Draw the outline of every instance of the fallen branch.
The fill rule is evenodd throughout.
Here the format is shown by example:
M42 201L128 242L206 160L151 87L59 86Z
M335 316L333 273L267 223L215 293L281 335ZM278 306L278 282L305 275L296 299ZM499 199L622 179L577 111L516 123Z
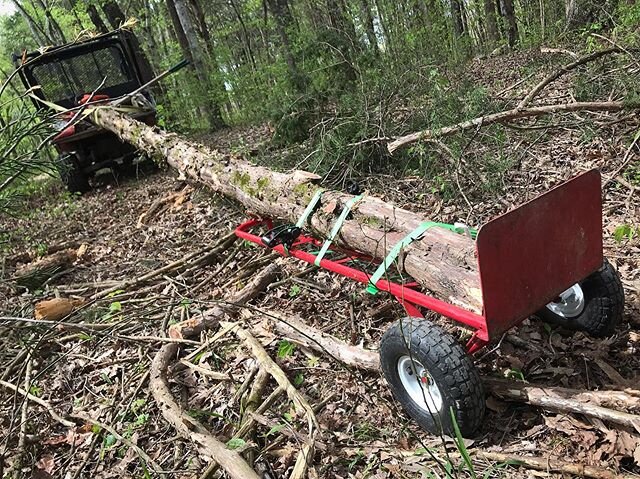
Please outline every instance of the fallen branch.
M311 464L315 449L315 439L319 430L319 426L314 412L311 406L293 385L282 370L271 358L263 347L251 333L243 328L237 327L234 331L240 339L242 339L251 350L253 355L257 360L262 368L272 376L287 395L294 405L296 410L304 413L307 418L308 424L308 438L300 450L292 473L290 477L294 479L300 479L306 476L306 472Z
M281 261L276 261L262 270L259 274L255 275L249 283L237 293L233 297L228 303L222 303L193 318L174 324L169 327L169 337L176 339L182 339L196 336L206 329L210 329L218 325L220 319L227 312L233 312L237 309L233 305L240 305L245 303L252 299L260 292L265 290L275 279L281 268Z
M0 385L15 392L17 392L24 396L30 401L31 401L47 410L50 416L59 423L66 427L75 427L75 423L66 419L62 418L48 402L38 397L33 395L18 387L4 380L0 380Z
M520 102L517 106L517 109L523 109L548 85L565 74L583 65L596 60L604 56L614 53L619 53L623 51L616 47L598 51L584 56L577 59L573 62L564 66L548 75L531 90ZM561 51L564 53L567 51Z
M285 337L302 346L328 354L333 358L347 365L369 370L379 370L379 357L377 351L366 350L360 347L350 345L330 335L309 326L300 319L290 316L285 319L276 313L270 312L268 317L272 318L271 324L276 331Z
M523 402L554 411L578 413L634 428L640 432L640 415L610 409L614 407L634 410L640 407L639 398L628 392L611 390L607 391L595 391L579 390L518 383L501 379L484 377L483 382L490 392L505 399ZM310 327L298 319L280 318L277 314L269 313L275 330L297 343L321 353L327 354L349 366L367 370L379 370L379 360L377 352L351 346L339 339Z
M187 254L182 258L150 272L133 279L122 281L92 296L92 300L103 298L119 290L124 290L128 288L139 286L159 276L171 271L176 270L189 264L189 262L195 258L201 259L200 256L205 255L208 259L211 255L221 253L229 247L236 239L235 233L230 233L219 239L216 245L204 249L196 252Z
M151 367L150 388L154 398L165 420L174 427L180 436L195 443L234 479L260 479L256 473L237 452L229 449L221 442L213 436L197 421L184 412L174 399L168 384L167 371L169 365L178 352L178 344L169 344L162 347L153 359Z
M78 250L74 249L66 249L43 257L37 260L17 268L12 279L20 286L32 289L39 287L48 279L60 271L70 266L78 257Z
M100 421L96 420L85 414L73 414L71 416L104 429L128 447L133 449L143 461L144 461L153 469L156 474L163 476L167 475L157 463L142 449L127 438L118 433L114 428Z
M154 398L160 409L163 416L176 430L182 437L195 443L233 478L238 479L255 479L259 477L250 465L235 451L229 449L220 441L212 435L197 421L189 416L175 401L168 384L167 373L169 365L179 352L179 346L175 344L167 344L158 351L151 364L150 389ZM198 334L208 328L219 324L221 318L228 312L233 312L235 307L227 305L221 305L207 311L196 320L172 326L169 332L172 338ZM235 305L239 305L250 300L263 291L270 282L274 280L279 269L279 263L274 263L254 278L254 280L233 296L229 302Z
M429 129L402 136L389 143L387 147L391 154L396 150L407 145L423 140L446 136L471 129L511 120L541 116L561 112L565 113L579 111L603 111L614 112L626 109L637 109L640 105L617 101L608 102L577 102L565 104L540 106L528 108L518 108L482 116L439 129Z
M491 461L502 463L507 463L512 466L520 466L549 473L554 472L580 477L585 477L597 479L629 479L636 476L621 474L603 468L581 464L574 464L546 457L513 455L493 452L476 451L474 456Z
M603 396L602 392L580 391L554 387L536 386L513 382L497 381L491 378L483 378L483 382L493 394L505 399L528 403L528 404L559 412L568 412L581 414L597 418L617 424L633 428L640 433L640 416L603 407L598 405L594 405L591 401L602 403L607 400ZM619 391L610 391L606 394L610 395L609 401L613 402L622 400L629 401L628 395Z

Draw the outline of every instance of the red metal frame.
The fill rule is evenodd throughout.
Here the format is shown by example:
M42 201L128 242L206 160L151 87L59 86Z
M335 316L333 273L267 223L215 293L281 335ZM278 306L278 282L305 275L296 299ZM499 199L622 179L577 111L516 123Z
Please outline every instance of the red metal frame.
M379 291L389 292L402 304L409 316L423 318L421 306L470 327L474 332L466 346L467 352L471 354L483 348L489 341L543 307L563 290L585 278L602 264L602 251L600 175L595 169L564 183L535 199L496 218L481 228L476 243L483 297L483 316L424 294L415 282L397 283L383 278L375 285ZM371 274L345 264L357 258L375 264L374 258L352 250L332 245L332 251L344 254L345 258L334 260L323 258L320 262L320 267L364 284L369 284ZM302 233L288 250L279 244L272 249L282 256L290 256L314 265L317 256L302 249L304 245L322 246L322 241ZM251 219L238 226L234 232L239 238L264 246L260 237L250 230L262 226L272 229L272 221L268 219Z
M376 287L381 291L389 292L402 304L409 316L421 318L425 317L418 307L424 307L451 319L455 320L472 328L475 332L467 345L468 352L472 353L482 348L488 343L489 339L485 317L427 295L417 290L418 286L415 282L401 284L382 279L377 282ZM350 257L336 261L324 258L320 262L320 267L357 281L367 285L371 276L365 272L343 264L354 258L373 261L371 257L346 248L332 247L334 251L339 251ZM308 235L301 234L288 251L281 245L275 246L272 250L283 256L290 256L312 264L316 261L316 255L299 249L303 245L310 243L321 248L322 242ZM259 236L250 232L254 228L264 225L269 229L273 226L271 220L252 219L243 223L236 228L235 233L239 238L264 246Z

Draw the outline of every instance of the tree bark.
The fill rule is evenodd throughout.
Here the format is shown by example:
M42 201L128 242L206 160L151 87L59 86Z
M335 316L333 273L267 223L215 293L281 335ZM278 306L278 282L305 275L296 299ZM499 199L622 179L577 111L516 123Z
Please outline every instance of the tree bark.
M89 4L87 7L87 13L91 21L99 33L107 33L108 30L97 9L95 5Z
M280 37L283 47L285 58L289 72L290 79L293 86L299 91L304 91L306 82L304 77L299 70L293 54L292 44L289 35L293 23L293 19L288 5L287 0L266 0L266 4L276 23L276 28L277 32Z
M212 99L208 91L211 85L205 63L205 54L198 39L195 26L193 21L187 4L185 0L173 0L176 13L183 30L189 50L191 51L193 66L200 85L205 90L202 94L203 100L208 107L207 110L210 126L215 130L220 129L226 126L221 114L221 109L219 104Z
M240 202L252 213L295 223L302 214L317 187L319 176L301 171L285 173L275 172L232 156L226 156L214 150L190 143L126 117L112 110L100 109L93 114L95 122L155 158L164 159L172 166L197 181L205 184L215 191ZM475 245L471 239L439 227L427 229L421 240L416 241L407 248L400 265L403 270L426 288L445 300L475 312L481 312L481 293L475 255ZM352 209L352 216L344 222L336 242L379 258L385 258L394 245L425 221L422 216L396 207L374 197L366 196ZM328 237L342 205L353 196L335 191L324 191L322 199L322 207L309 220L309 229L320 237Z
M495 381L488 378L484 380L492 393L505 399L523 402L546 409L561 412L568 412L582 414L599 419L632 428L640 433L640 416L607 408L593 403L596 400L605 400L597 394L592 394L588 391L578 391L569 389L540 387L512 382ZM615 401L617 397L613 396L608 400ZM618 392L623 397L628 395Z
M454 31L456 37L460 37L464 34L466 30L463 17L463 10L464 4L459 0L451 0L451 11L453 23L453 27Z
M496 16L496 6L494 0L484 0L484 9L486 21L487 29L487 38L490 44L490 45L494 45L500 39L499 34Z
M514 47L518 40L518 26L517 21L515 16L515 12L513 0L502 0L502 5L504 12L504 16L507 23L507 38L509 46L512 48Z
M110 0L102 4L102 9L110 25L114 30L119 28L126 21L126 16L116 1ZM142 72L142 83L145 83L153 78L153 69L136 35L132 33L131 38L131 42L133 49L139 60Z

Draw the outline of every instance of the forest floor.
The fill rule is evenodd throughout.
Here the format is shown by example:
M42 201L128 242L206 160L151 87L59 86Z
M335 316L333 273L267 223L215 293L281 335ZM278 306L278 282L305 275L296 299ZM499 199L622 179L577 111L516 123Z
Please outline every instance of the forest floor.
M25 477L141 477L156 474L141 460L139 448L172 477L203 477L209 460L165 422L148 388L150 362L161 345L166 325L195 316L243 286L254 273L275 259L265 250L240 241L205 262L198 262L210 247L243 220L243 211L236 205L183 182L171 170L119 182L107 176L93 192L77 198L64 193L57 182L46 181L27 201L17 217L0 219L7 279L17 265L71 241L88 246L75 264L35 293L17 292L8 282L0 284L3 315L30 318L36 301L57 295L86 298L200 251L198 255L143 284L131 286L81 308L70 321L104 326L80 331L69 326L1 321L1 379L20 386L25 382L24 369L30 370L30 391L63 415L76 414L77 428L64 427L36 403L22 409L22 396L0 387L0 421L4 474ZM621 120L603 114L596 130L570 125L527 131L508 130L507 145L513 161L494 191L474 197L471 209L461 195L444 201L428 180L417 176L400 179L378 176L363 180L363 187L434 220L477 225L583 171L598 167L607 183L604 190L604 253L621 274L626 296L623 324L612 338L595 340L581 333L569 334L534 319L525 321L502 340L478 355L477 363L482 375L578 389L636 389L640 371L640 243L637 238L613 238L619 226L640 224L638 189L616 180L630 135L638 129L638 117ZM380 374L359 372L288 342L272 333L258 338L311 405L318 405L317 416L321 431L310 477L337 478L446 477L445 467L452 466L451 477L473 477L452 441L424 434L399 409ZM486 420L476 438L467 442L477 477L561 477L550 471L534 471L474 456L477 450L549 457L574 464L598 466L614 472L640 473L640 436L637 431L578 414L560 414L488 395ZM390 321L403 313L389 297L366 295L360 285L324 271L307 271L304 265L290 259L281 280L240 313L245 321L262 322L265 309L303 318L312 325L352 343L372 350ZM230 440L240 413L239 397L255 375L256 361L230 334L209 345L214 332L202 337L202 345L184 344L190 360L201 368L173 367L171 386L182 407L224 442ZM297 421L288 401L281 399L262 415L254 437L256 468L270 478L287 477L300 447L289 423ZM535 56L526 52L472 62L468 73L492 93L521 97L546 74L543 68L516 88L501 92L518 81ZM199 138L222 150L268 140L268 128L227 130ZM568 78L539 100L570 94ZM483 178L461 175L460 188L470 189ZM25 347L34 351L16 365L11 362ZM149 207L160 198L168 198L152 214ZM224 372L226 379L211 376L210 371ZM276 385L268 383L267 395Z

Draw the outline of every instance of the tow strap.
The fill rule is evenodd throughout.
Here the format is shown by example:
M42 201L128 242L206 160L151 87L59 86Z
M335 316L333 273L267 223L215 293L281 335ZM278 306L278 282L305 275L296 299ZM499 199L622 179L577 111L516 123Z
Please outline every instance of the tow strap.
M379 290L376 285L386 272L388 268L396 259L402 250L407 247L416 240L420 239L427 230L433 227L439 227L461 234L468 233L474 240L477 235L477 230L470 228L465 225L459 224L451 225L451 224L428 221L421 224L401 240L392 248L387 256L382 262L371 277L367 286L366 291L373 295L377 294Z
M314 262L315 266L320 266L320 263L333 241L338 234L343 224L354 205L362 199L364 195L362 194L352 198L346 202L339 217L334 224L331 233L324 243Z

